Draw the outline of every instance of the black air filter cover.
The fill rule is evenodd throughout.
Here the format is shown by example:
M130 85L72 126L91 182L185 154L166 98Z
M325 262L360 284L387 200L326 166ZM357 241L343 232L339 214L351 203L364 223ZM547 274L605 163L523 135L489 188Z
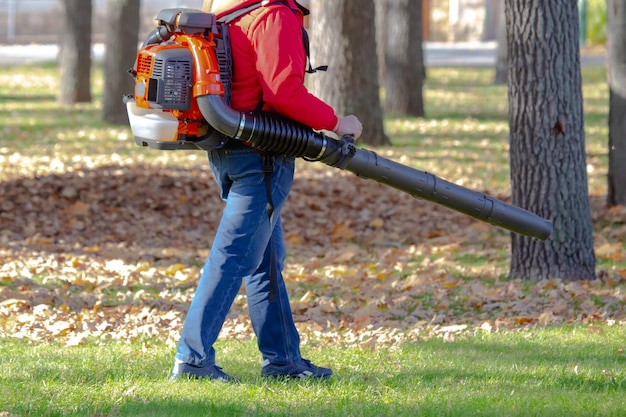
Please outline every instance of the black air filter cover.
M165 49L158 52L154 59L154 63L148 87L148 101L152 103L151 107L169 110L187 110L190 108L193 67L193 61L191 53L185 48L178 49Z

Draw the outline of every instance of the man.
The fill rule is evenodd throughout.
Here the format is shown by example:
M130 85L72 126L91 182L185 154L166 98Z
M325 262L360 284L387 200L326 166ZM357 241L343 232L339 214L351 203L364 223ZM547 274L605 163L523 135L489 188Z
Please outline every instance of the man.
M209 152L209 159L214 177L221 189L221 195L226 203L214 242L185 321L178 346L171 380L182 376L237 381L216 365L213 345L244 278L251 320L263 359L261 375L271 377L306 378L326 378L333 374L330 369L315 365L301 356L299 335L294 323L282 274L285 252L285 245L280 213L291 187L294 174L294 159L278 155L269 160L263 153L237 141L231 141L223 148ZM252 10L234 19L229 25L233 62L231 106L238 111L261 110L278 113L318 130L330 130L340 136L351 135L358 139L362 130L361 122L353 115L338 117L330 106L308 92L304 84L305 67L308 59L304 44L303 18L309 11L296 1L266 0ZM214 0L209 10L221 18L260 2L253 0ZM268 217L268 202L272 208L272 215ZM272 162L269 174L266 164L268 160Z

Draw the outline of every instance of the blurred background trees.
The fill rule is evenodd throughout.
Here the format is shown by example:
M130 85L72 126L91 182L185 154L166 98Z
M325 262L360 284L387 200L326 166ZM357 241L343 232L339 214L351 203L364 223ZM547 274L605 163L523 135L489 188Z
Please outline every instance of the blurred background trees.
M66 105L91 101L91 48L92 18L92 0L62 0L61 3L65 30L61 32L59 40L60 85L59 102Z
M609 159L607 204L611 206L626 205L626 76L626 5L624 1L618 0L607 0L608 7L607 42L607 65L609 89L609 134L608 149Z
M423 84L426 74L425 69L423 47L423 7L422 0L383 0L376 2L377 10L381 16L377 30L380 34L378 39L381 43L380 48L382 52L382 83L384 90L383 108L385 113L390 115L424 117L425 113L423 95Z
M104 86L102 110L102 118L107 122L123 124L128 123L128 118L126 108L122 102L122 97L133 92L134 80L126 71L134 66L137 52L137 43L139 38L140 0L107 0L108 21L112 29L106 38L106 58L104 62Z

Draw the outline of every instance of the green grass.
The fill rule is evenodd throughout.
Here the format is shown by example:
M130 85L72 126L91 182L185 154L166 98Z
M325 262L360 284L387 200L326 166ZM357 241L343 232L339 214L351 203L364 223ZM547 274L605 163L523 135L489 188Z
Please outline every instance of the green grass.
M322 365L332 366L336 375L326 382L266 381L259 376L259 357L254 340L219 340L218 359L226 371L242 379L242 384L232 385L202 381L167 382L175 348L158 338L125 341L92 338L84 345L68 347L63 340L44 342L7 338L0 339L0 417L9 416L367 416L621 416L626 408L626 359L622 353L626 343L626 327L619 320L611 327L588 318L556 327L509 329L505 325L494 332L477 330L441 338L424 331L414 342L394 343L393 338L373 341L338 342L330 336L307 335L303 348L305 356ZM94 103L63 109L56 104L57 69L53 64L34 67L0 67L0 163L3 179L82 167L117 162L124 164L163 162L177 166L205 164L201 153L140 151L132 141L128 127L110 125L100 121L101 69L94 69ZM491 85L491 69L431 69L425 91L428 117L386 119L386 128L394 146L376 149L382 154L471 188L508 196L508 127L506 87ZM443 267L460 286L449 288L450 310L461 315L473 313L465 301L470 295L460 287L480 280L486 291L505 278L510 250L503 231L478 231L481 237L458 242L458 247L416 255L398 275L408 277L420 263L445 260ZM591 196L599 200L606 193L607 93L604 69L584 69L584 86L588 171ZM348 267L325 275L321 270L319 281L289 282L297 299L311 289L339 299L350 295L336 280L350 277L354 271ZM611 234L622 225L600 219L595 223L598 245L620 239ZM613 279L626 265L624 258L600 257L597 269ZM414 308L436 307L439 302L433 290L414 294ZM624 283L606 287L602 281L599 293L609 293L623 304ZM20 290L13 280L0 280L0 289ZM32 275L35 284L56 283L51 277ZM440 296L449 278L445 277L433 284ZM446 246L435 238L425 242L426 247ZM600 295L590 301L599 306L606 302ZM111 286L111 303L115 302L117 287ZM545 286L539 296L546 297L552 287ZM524 292L538 291L529 283ZM155 296L148 285L140 288Z
M167 381L167 373L171 365L172 348L148 340L131 343L94 340L85 346L70 348L49 344L31 344L15 340L3 340L0 345L0 409L22 416L182 416L205 415L236 416L522 416L620 416L626 406L626 359L622 354L626 332L622 326L602 327L563 326L559 328L497 334L479 334L450 342L437 339L370 350L318 341L309 343L304 349L315 362L332 364L335 374L329 381L268 381L259 376L258 355L254 341L219 341L220 361L225 370L241 378L243 383L232 385L209 381Z

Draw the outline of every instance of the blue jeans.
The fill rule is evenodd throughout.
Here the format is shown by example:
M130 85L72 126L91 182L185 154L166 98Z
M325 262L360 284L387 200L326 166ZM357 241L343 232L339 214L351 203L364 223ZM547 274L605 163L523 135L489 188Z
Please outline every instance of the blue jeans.
M244 279L251 321L264 361L281 365L300 360L300 337L294 324L282 273L286 253L280 211L292 185L294 173L294 159L276 156L271 184L272 199L275 209L271 226L268 216L266 190L262 155L256 150L245 148L241 149L210 151L209 158L214 178L221 189L222 198L226 203L210 253L184 323L176 354L176 360L198 366L215 366L215 354L214 345L229 310L239 290ZM277 274L276 302L269 303L272 240L274 245Z

